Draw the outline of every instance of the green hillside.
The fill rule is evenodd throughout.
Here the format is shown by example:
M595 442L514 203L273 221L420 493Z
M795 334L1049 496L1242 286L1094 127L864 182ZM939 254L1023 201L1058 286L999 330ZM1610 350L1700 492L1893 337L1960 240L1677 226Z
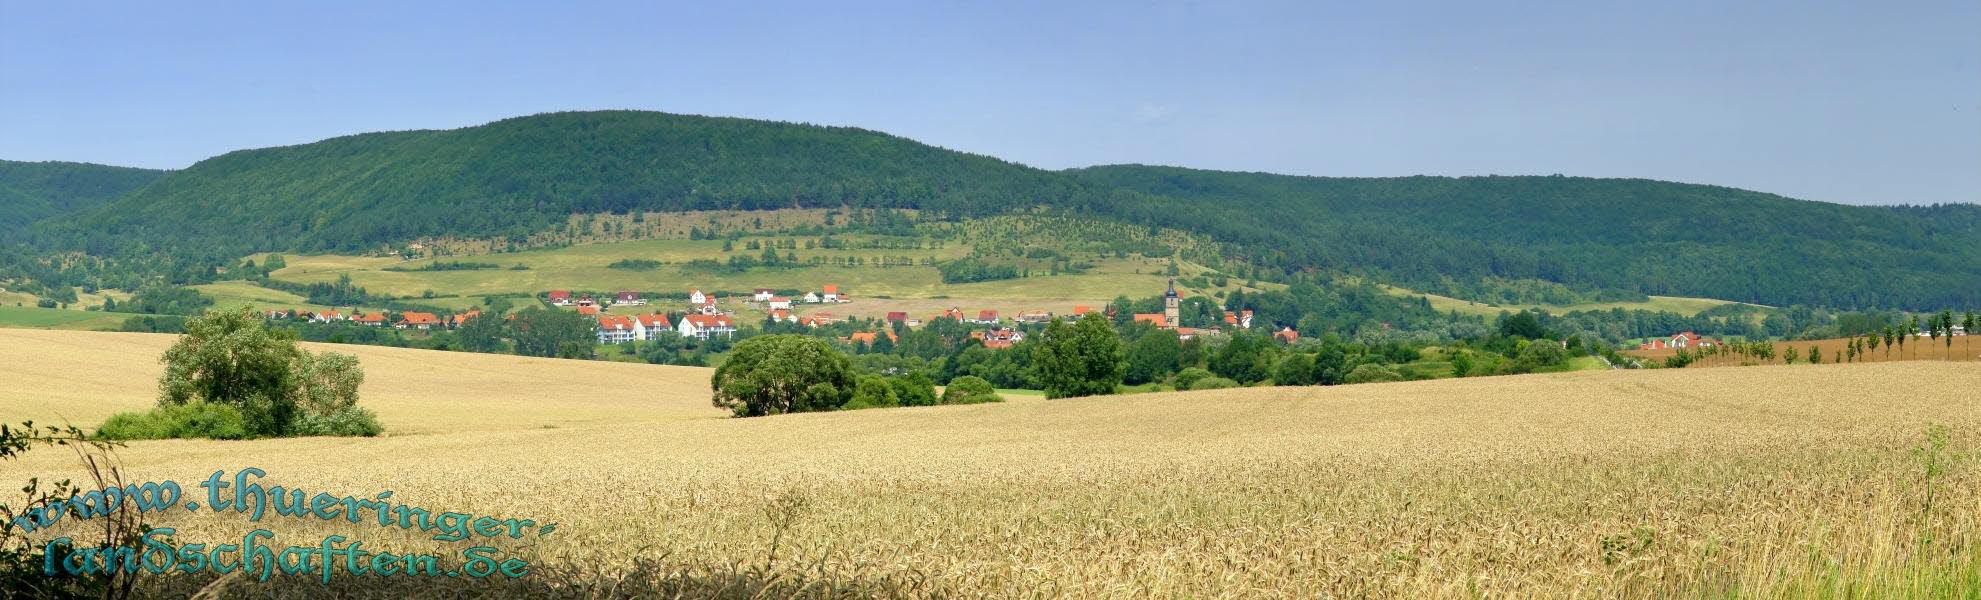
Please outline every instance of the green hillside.
M1321 178L1129 165L1087 168L1070 172L1088 183L1170 199L1168 216L1134 211L1128 218L1157 220L1260 251L1268 263L1362 273L1425 292L1454 294L1449 279L1476 281L1486 278L1533 279L1661 295L1710 297L1765 304L1929 307L1981 304L1981 207L1970 205L1902 208L1845 206L1722 187L1643 180L1559 177L1477 177Z
M1136 166L1047 171L861 129L631 111L530 115L462 129L361 134L295 146L237 151L201 162L74 218L45 221L20 236L27 244L0 249L0 276L109 284L156 272L186 284L223 279L229 261L260 251L358 253L419 239L499 238L518 241L569 226L573 215L797 208L913 208L918 219L955 220L1039 209L1082 218L1179 229L1218 241L1230 262L1250 263L1243 276L1290 282L1301 273L1338 272L1453 297L1523 303L1641 301L1646 294L1716 298L1773 305L1930 308L1981 303L1981 208L1971 206L1892 208L1842 206L1719 187L1640 180L1545 177L1318 178ZM111 258L109 267L83 267L33 258L68 249Z
M234 256L262 250L321 251L356 250L420 237L524 235L562 224L570 214L853 206L934 207L960 214L988 214L1013 209L1013 203L1062 203L1082 196L1079 184L1063 176L986 157L950 151L869 130L629 111L548 114L510 119L465 129L361 134L296 146L239 151L202 161L76 223L83 235L167 241L189 238L235 250Z
M42 219L95 208L114 198L141 187L164 175L167 171L66 162L27 162L0 160L0 233L14 231L25 225Z

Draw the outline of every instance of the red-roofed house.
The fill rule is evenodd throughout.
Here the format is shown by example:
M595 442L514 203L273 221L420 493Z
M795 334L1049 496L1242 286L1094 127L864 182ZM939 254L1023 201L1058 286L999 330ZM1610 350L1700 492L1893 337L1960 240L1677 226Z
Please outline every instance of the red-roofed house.
M1000 321L998 311L994 310L980 310L976 318L968 321L975 324L992 325L997 325Z
M823 286L821 297L823 302L838 302L840 299L839 287L835 284L827 284Z
M796 323L798 322L798 317L788 309L773 309L768 313L768 318L773 321Z
M685 337L695 337L701 339L708 339L715 336L729 337L735 333L736 327L732 319L725 315L685 315L678 326L678 332Z
M615 296L614 305L644 305L648 303L643 299L639 293L631 291L620 291Z
M791 308L792 304L791 298L773 296L767 299L767 308L774 310L783 309L787 310Z
M891 331L884 331L880 332L856 332L851 334L846 340L849 344L864 344L871 345L877 341L879 335L885 335L891 342L898 341L898 336Z
M451 316L450 323L450 328L458 328L465 324L466 321L480 315L480 310L471 310L465 313L457 313Z
M352 320L361 325L372 326L383 326L386 322L386 316L382 313L371 313L362 315Z
M994 329L986 331L975 331L971 333L971 337L980 340L986 349L1006 349L1025 338L1024 333L1013 329Z
M1671 336L1665 339L1665 347L1672 348L1708 347L1719 344L1718 340L1703 337L1691 331L1686 331Z
M431 313L410 311L402 313L396 328L403 329L409 328L423 330L428 330L443 323L436 315Z
M1298 332L1288 327L1283 327L1283 329L1273 334L1276 339L1289 344L1296 342L1299 338Z
M1090 306L1084 305L1076 305L1073 309L1073 314L1076 316L1082 316L1089 312L1093 312L1093 310Z
M598 306L585 305L581 305L576 308L577 314L588 316L595 316L601 313Z
M1149 323L1158 328L1169 328L1170 324L1168 323L1164 314L1160 313L1135 313L1133 316L1133 322L1144 322Z
M631 318L625 316L601 315L597 317L598 328L597 333L599 343L622 343L637 340L638 334L636 322Z
M571 294L568 290L552 290L548 292L548 299L550 303L556 306L567 306L572 303Z
M907 313L904 311L891 311L887 313L886 312L885 321L891 323L907 323L908 319Z

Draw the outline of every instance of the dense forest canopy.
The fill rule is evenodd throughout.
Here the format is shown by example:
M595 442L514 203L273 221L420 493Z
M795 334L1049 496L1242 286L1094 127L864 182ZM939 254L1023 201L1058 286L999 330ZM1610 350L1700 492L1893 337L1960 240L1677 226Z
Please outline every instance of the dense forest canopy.
M4 234L43 219L92 209L143 186L164 175L168 171L67 162L27 162L0 160L0 234Z
M1444 278L1476 281L1491 277L1546 280L1579 286L1666 295L1703 296L1767 304L1929 307L1981 302L1981 207L1966 205L1923 207L1860 207L1799 200L1729 188L1634 179L1599 179L1551 176L1321 178L1129 165L1079 169L1070 173L1091 183L1165 199L1153 207L1171 214L1138 209L1129 218L1158 220L1256 250L1268 264L1366 274L1424 291L1452 293Z
M430 237L512 237L560 227L571 214L806 207L913 208L932 218L958 219L1041 209L1082 219L1172 228L1210 237L1271 280L1298 273L1337 272L1454 296L1536 289L1565 297L1624 298L1644 294L1702 296L1778 305L1927 308L1981 303L1981 206L1859 207L1804 201L1730 188L1643 180L1548 177L1320 178L1129 165L1048 171L862 129L634 111L549 113L454 130L368 133L302 145L231 152L170 173L122 169L112 183L78 187L33 204L1 195L0 223L40 220L0 248L0 278L76 279L75 259L51 262L47 256L78 252L179 281L213 272L254 251L352 252ZM0 194L11 188L51 189L37 179L0 171Z

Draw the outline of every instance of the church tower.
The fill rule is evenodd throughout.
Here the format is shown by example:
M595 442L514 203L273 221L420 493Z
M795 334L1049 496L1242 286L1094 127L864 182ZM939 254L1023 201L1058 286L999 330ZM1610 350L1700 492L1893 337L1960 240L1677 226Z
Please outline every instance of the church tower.
M1176 328L1180 326L1180 298L1174 284L1174 279L1170 279L1167 291L1164 296L1164 315L1167 327Z

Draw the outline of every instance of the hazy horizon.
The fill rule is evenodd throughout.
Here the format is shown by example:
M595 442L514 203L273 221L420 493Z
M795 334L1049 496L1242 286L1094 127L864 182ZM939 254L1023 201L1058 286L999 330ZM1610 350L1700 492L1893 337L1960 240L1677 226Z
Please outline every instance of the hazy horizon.
M1956 1L1870 8L1841 2L1725 6L1701 1L1648 6L1472 5L1439 1L1382 6L1255 3L1138 2L1075 6L769 5L737 8L619 3L561 11L535 6L361 4L297 7L62 6L0 1L0 158L176 169L229 151L296 144L373 131L458 128L549 111L630 109L858 127L1046 169L1129 163L1331 177L1531 175L1638 178L1724 186L1845 204L1981 203L1981 28L1981 6Z

